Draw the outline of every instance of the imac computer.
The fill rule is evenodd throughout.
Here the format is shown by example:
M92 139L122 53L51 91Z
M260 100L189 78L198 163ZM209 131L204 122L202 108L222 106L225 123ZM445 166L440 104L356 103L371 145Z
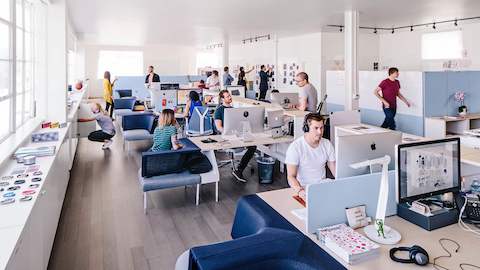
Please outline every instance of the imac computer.
M295 105L299 103L299 97L298 93L272 93L271 96L271 103L280 105L284 108L289 108L287 107L291 104L295 104Z
M417 142L398 145L396 151L396 176L398 189L397 192L397 202L401 203L451 192L459 192L461 188L460 159L460 138L450 138L437 140Z
M236 135L244 133L257 133L264 132L265 107L243 107L241 108L225 108L224 114L223 129L223 135ZM244 126L246 123L249 127Z
M350 166L352 164L368 160L380 158L386 155L390 156L391 160L395 160L395 146L402 143L402 133L393 131L392 132L367 134L336 136L335 141L336 163L336 172L335 177L338 179L371 173L371 171L378 172L381 168L369 168L367 167L355 169ZM395 165L393 161L389 165L389 170L395 169Z
M284 123L284 111L282 110L270 110L268 111L267 112L267 124L268 128L272 128L270 129L282 127Z
M244 98L245 98L245 86L239 85L233 85L229 86L226 86L226 90L228 90L232 96L238 96Z

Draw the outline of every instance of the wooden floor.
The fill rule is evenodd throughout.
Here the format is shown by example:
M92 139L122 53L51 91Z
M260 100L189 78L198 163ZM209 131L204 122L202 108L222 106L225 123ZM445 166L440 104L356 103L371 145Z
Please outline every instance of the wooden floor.
M278 166L275 171L275 183L270 185L258 185L256 164L253 160L249 165L256 170L252 176L247 168L244 175L250 180L245 184L236 182L231 175L229 165L221 169L219 203L214 201L214 184L202 185L199 206L195 206L195 191L194 187L163 190L149 193L148 198L149 210L146 216L143 212L143 201L137 178L140 161L140 152L148 148L147 144L138 143L132 144L130 156L122 148L121 138L117 136L111 150L103 151L100 144L81 139L76 156L49 264L50 270L65 269L74 270L93 269L97 270L108 269L116 270L173 269L178 256L191 247L230 239L230 231L237 201L241 196L274 189L287 187L286 176L278 173Z

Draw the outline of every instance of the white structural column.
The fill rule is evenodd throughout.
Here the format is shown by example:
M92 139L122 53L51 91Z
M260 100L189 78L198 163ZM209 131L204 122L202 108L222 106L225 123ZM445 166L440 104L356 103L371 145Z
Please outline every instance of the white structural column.
M358 38L359 21L358 19L359 15L358 11L345 11L344 17L345 55L345 110L356 110L359 108L358 95L359 91L358 86L358 67L357 60Z
M228 66L229 66L229 40L228 35L225 35L223 43L222 52L222 70L223 72L223 67Z
M278 81L279 75L278 75L280 71L279 65L278 54L279 56L278 49L278 38L276 34L273 35L274 47L274 51L273 49L274 55L274 61L273 63L275 66L273 70L276 79L275 80L273 84L273 88L276 89L278 89Z
M67 118L66 104L67 102L67 38L66 34L67 30L67 19L66 0L57 0L48 5L47 37L47 75L48 97L47 102L48 106L47 113L47 120L53 121L66 122Z

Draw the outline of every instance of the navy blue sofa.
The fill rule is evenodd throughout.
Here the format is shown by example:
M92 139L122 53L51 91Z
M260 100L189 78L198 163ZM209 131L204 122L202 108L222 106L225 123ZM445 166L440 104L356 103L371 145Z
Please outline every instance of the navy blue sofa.
M347 269L291 224L260 198L256 195L249 195L241 198L238 203L231 234L233 240L215 244L191 248L189 256L189 270L221 270L225 269L234 270L239 269L260 270L269 269L284 270L299 269L303 270L336 269Z

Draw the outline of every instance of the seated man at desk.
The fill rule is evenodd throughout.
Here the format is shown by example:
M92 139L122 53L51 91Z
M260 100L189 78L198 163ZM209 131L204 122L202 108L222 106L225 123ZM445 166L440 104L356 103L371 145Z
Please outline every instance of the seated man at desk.
M214 117L215 121L215 126L218 132L222 133L223 131L224 112L225 108L231 108L233 100L228 90L223 90L219 92L219 105L215 111ZM242 158L241 161L236 170L233 167L232 175L239 181L245 183L246 181L243 175L243 170L247 167L248 163L254 155L256 150L256 146L247 147L247 151Z
M287 177L289 185L296 191L301 198L306 199L305 186L320 182L326 178L326 172L325 163L334 175L335 173L335 152L334 147L329 140L322 138L324 130L324 118L320 115L315 113L311 113L305 116L304 127L305 134L291 143L287 151L285 162L287 165Z

